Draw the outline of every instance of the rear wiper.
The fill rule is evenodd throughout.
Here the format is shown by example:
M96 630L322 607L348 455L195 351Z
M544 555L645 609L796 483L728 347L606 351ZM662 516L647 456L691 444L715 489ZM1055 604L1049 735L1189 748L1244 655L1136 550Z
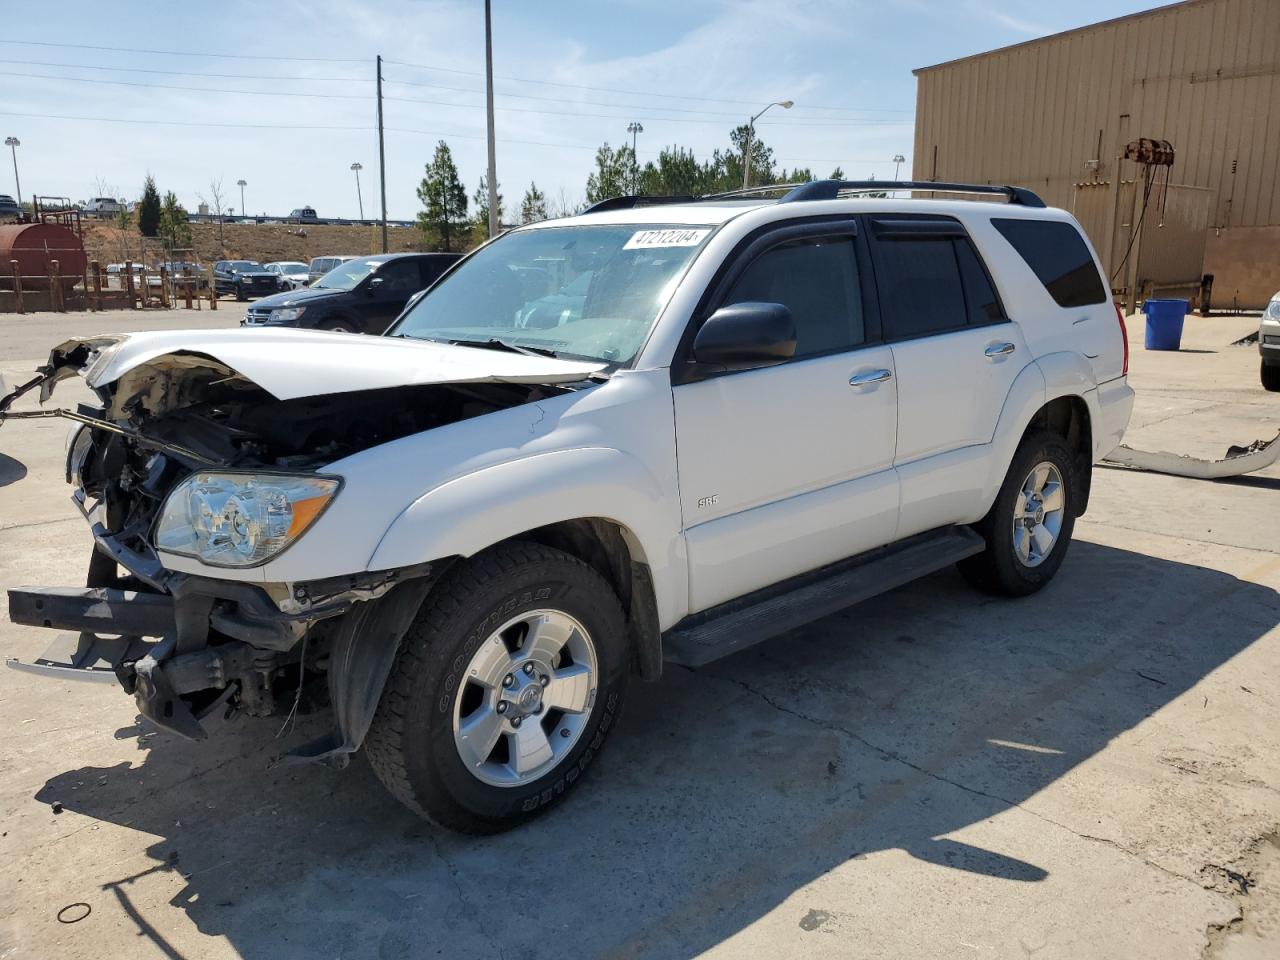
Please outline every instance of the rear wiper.
M491 338L486 340L450 339L446 342L451 344L484 349L504 350L531 356L536 356L557 358L556 352L546 348L523 346L496 338Z

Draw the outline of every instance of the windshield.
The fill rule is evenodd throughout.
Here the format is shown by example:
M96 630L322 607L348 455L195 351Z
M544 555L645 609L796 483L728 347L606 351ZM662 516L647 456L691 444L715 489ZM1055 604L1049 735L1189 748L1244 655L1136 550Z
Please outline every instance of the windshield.
M260 271L264 270L261 264L251 261L232 261L227 265L231 269L239 272Z
M381 258L358 258L350 260L335 267L312 284L313 289L317 288L343 290L351 290L385 261Z
M305 263L297 262L281 262L276 265L283 273L290 273L305 272L309 269Z
M685 269L712 232L712 227L671 225L552 226L515 232L481 249L435 286L392 328L391 335L442 341L500 341L512 345L551 351L557 355L625 364L635 357Z

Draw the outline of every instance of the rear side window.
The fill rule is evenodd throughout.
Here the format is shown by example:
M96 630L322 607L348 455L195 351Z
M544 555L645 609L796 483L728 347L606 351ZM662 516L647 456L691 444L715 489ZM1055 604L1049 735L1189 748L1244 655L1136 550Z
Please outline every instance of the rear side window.
M795 358L849 349L865 341L861 296L853 240L848 237L823 237L785 242L766 251L751 262L734 283L722 305L753 301L780 303L789 307L795 322L797 334Z
M1032 270L1058 305L1066 309L1107 302L1108 295L1089 250L1076 228L1069 223L1037 220L993 218L991 223L1009 242Z

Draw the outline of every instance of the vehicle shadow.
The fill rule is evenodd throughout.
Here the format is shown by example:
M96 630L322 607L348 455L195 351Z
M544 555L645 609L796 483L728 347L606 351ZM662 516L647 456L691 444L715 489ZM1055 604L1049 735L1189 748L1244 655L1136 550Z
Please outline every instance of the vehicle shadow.
M0 487L6 486L23 479L27 474L27 467L23 462L0 452Z
M671 668L658 686L634 686L626 717L584 784L549 815L507 835L471 839L435 829L403 810L380 787L362 758L344 772L315 767L263 767L275 750L277 723L241 724L195 746L155 734L131 766L72 769L49 780L35 799L160 837L147 848L154 868L180 874L185 886L172 900L207 935L222 937L244 958L478 956L535 958L569 956L691 957L731 937L837 866L881 851L900 850L936 866L1017 884L1038 884L1048 868L947 836L1026 801L1179 695L1280 622L1277 592L1217 571L1078 541L1053 585L1035 597L1013 602L977 595L948 570L697 672ZM182 956L163 933L174 921L132 895L133 875L104 887L164 956ZM91 793L71 789L105 775L108 783ZM299 741L317 732L314 718L292 735Z

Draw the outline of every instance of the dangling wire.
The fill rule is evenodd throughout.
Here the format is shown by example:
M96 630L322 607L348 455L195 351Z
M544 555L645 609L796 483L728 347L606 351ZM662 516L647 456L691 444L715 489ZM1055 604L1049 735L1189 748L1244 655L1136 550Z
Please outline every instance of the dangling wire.
M295 718L300 703L305 677L305 659L309 634L304 634L302 644L301 656L299 663L299 681L294 702L281 727L274 738L279 739L291 725Z

